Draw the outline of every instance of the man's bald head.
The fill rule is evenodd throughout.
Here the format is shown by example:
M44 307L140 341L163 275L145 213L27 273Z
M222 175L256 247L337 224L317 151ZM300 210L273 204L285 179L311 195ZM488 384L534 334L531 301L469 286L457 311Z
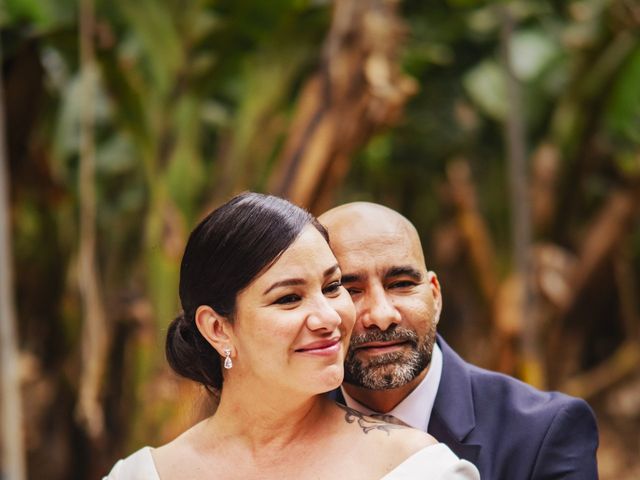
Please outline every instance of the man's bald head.
M375 236L398 235L404 236L412 245L416 253L424 264L424 257L422 251L422 247L418 233L413 224L405 217L399 213L385 206L369 202L353 202L334 207L321 215L317 218L328 230L332 248L342 251L344 246Z

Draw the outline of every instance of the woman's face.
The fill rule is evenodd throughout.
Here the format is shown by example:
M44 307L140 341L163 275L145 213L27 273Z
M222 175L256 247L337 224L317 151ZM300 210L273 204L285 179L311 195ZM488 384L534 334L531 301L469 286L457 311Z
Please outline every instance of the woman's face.
M355 310L349 294L340 283L341 275L336 259L322 235L312 226L307 226L296 240L271 267L253 281L248 287L238 294L235 319L233 326L233 342L237 354L234 359L234 374L250 375L252 381L259 380L274 388L286 388L313 394L329 391L339 386L343 378L343 363L355 317Z

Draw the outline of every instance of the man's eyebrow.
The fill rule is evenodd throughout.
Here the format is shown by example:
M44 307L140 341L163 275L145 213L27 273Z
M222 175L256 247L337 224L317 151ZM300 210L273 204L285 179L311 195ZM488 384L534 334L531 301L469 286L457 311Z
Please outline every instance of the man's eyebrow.
M267 294L272 290L279 287L294 286L299 285L303 285L307 283L305 279L299 278L291 278L275 282L263 292L263 296ZM327 277L333 274L340 267L337 263L330 267L323 272L323 277Z
M414 267L408 266L398 266L390 268L385 274L383 278L388 279L393 278L401 276L408 276L417 281L422 281L423 277L422 273Z
M362 280L363 276L364 275L358 274L344 274L341 279L342 283L352 283L357 282Z

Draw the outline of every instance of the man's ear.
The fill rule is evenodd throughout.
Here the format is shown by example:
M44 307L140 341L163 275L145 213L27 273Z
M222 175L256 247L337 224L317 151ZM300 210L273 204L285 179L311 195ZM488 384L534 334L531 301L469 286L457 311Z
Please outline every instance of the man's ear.
M223 357L226 356L225 349L229 349L232 351L231 355L235 356L233 341L233 331L232 326L227 318L217 313L211 306L202 305L196 310L195 317L195 322L198 329L201 334L210 345Z
M442 302L441 289L437 275L432 271L428 271L428 278L432 293L434 301L435 314L434 316L435 324L437 325L439 321L442 308Z

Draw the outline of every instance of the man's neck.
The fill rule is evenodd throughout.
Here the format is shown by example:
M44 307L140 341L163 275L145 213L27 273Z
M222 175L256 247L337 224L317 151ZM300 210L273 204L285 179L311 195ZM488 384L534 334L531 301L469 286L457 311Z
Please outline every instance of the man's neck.
M410 382L398 388L385 390L372 390L346 383L342 385L347 394L357 401L371 410L381 413L386 413L392 410L410 394L425 378L429 370L428 366L415 378Z

